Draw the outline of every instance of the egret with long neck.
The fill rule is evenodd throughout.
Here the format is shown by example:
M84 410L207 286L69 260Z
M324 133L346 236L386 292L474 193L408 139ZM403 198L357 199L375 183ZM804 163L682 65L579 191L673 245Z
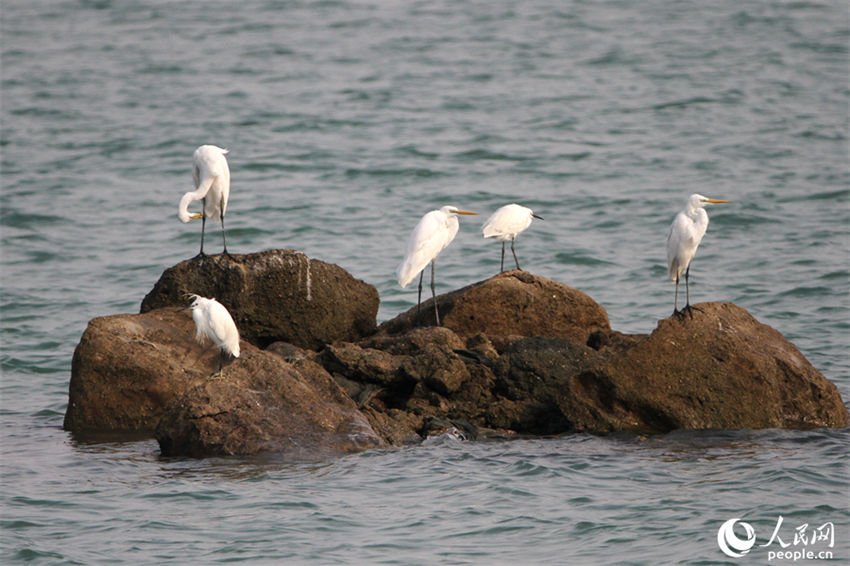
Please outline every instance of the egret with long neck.
M709 218L703 206L710 204L726 203L730 201L710 198L698 194L691 194L684 209L677 214L668 231L667 244L668 273L670 278L676 285L676 289L674 297L674 315L681 315L685 313L692 315L692 308L689 299L689 266L707 229ZM680 312L677 307L678 293L678 285L683 274L686 284L686 305Z
M193 157L193 178L195 187L194 191L187 192L182 196L178 208L178 217L182 222L187 223L191 220L200 218L202 222L202 233L199 257L204 257L204 243L205 223L207 217L217 219L221 222L223 245L223 253L230 258L226 245L224 221L230 190L230 173L228 164L225 156L229 150L212 145L202 145L195 150ZM202 211L192 213L188 211L190 203L201 199L202 205Z

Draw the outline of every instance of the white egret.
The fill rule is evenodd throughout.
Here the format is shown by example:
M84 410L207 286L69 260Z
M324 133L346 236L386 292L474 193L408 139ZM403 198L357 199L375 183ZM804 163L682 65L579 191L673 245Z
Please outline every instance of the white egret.
M196 340L203 344L208 337L220 350L219 365L219 372L221 372L226 354L238 359L240 355L239 336L238 330L228 310L215 299L206 298L195 294L188 294L189 298L193 299L192 304L187 308L192 311L192 315L196 328Z
M431 287L434 303L437 326L441 325L437 308L434 279L435 275L435 265L434 261L441 251L447 247L455 237L459 227L457 215L474 215L478 213L458 209L453 206L445 206L438 210L433 210L427 213L421 218L408 239L404 258L397 268L396 273L399 284L404 288L414 279L416 275L420 273L418 292L418 308L421 304L422 278L425 266L431 262Z
M680 315L686 312L692 315L689 297L689 266L706 231L709 220L708 216L703 207L707 204L727 203L730 201L708 198L699 194L691 194L684 209L678 213L670 227L667 238L667 255L669 278L677 285L674 297L674 315ZM686 307L681 311L677 310L678 292L678 285L683 272L686 283Z
M517 235L529 227L533 218L542 219L529 208L515 204L508 204L500 208L486 220L482 228L483 238L493 238L502 241L500 272L504 271L504 263L505 241L510 240L512 253L514 257L517 269L521 269L515 252L514 242Z
M224 226L224 219L230 191L230 173L228 164L225 156L229 150L212 145L202 145L195 150L193 157L193 179L196 190L187 192L182 196L178 208L178 217L182 222L186 223L193 219L202 219L202 231L200 257L205 255L203 249L206 217L218 219L221 223L222 235L225 255L230 257L227 251ZM202 200L202 212L189 213L188 208L191 201Z

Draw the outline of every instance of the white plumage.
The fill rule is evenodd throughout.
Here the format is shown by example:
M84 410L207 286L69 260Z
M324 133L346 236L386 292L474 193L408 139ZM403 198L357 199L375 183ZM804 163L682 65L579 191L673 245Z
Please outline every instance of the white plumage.
M196 190L185 193L181 198L178 208L178 217L182 222L186 223L193 219L202 219L202 232L200 256L204 256L203 247L206 217L219 220L222 226L222 236L224 244L224 253L227 254L226 243L224 232L224 218L229 197L230 185L230 173L228 164L225 156L229 150L212 145L202 145L195 150L193 157L193 179ZM189 213L188 208L190 202L202 200L202 212Z
M430 262L432 266L432 275L431 282L432 296L435 296L434 273L434 261L441 251L446 248L456 236L459 226L457 215L473 215L478 213L458 209L453 206L445 206L440 209L428 212L421 218L408 239L404 258L397 268L396 273L398 282L404 289ZM418 304L421 304L421 289L422 279L420 275ZM437 311L437 323L439 326L439 315Z
M690 311L688 278L690 264L702 239L706 232L709 220L707 213L703 207L707 204L727 203L729 201L708 198L699 194L691 194L684 209L677 214L669 229L667 239L667 250L668 272L670 278L676 285L676 291L674 299L674 314L678 314L677 303L678 285L682 275L685 275L687 297L685 311Z
M193 294L188 296L194 300L188 308L192 311L192 315L196 328L196 339L203 344L208 337L221 351L219 370L221 370L224 355L228 354L236 358L240 356L239 333L234 321L227 309L215 299L207 298Z
M482 227L483 238L493 238L502 242L502 247L500 271L504 271L504 242L510 240L511 248L517 268L520 269L514 246L517 235L527 229L532 222L532 218L543 219L535 214L531 209L517 204L508 204L500 208L489 217Z

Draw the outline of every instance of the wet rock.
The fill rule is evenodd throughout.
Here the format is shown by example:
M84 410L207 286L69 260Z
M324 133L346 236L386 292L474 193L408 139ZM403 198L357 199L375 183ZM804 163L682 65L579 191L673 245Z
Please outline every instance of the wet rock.
M377 304L376 290L334 266L311 260L297 252L277 250L228 259L217 256L184 262L166 271L142 305L143 313L92 319L74 354L65 428L79 434L114 432L156 434L165 455L249 454L272 451L295 456L334 454L421 441L425 437L457 430L459 438L521 434L555 434L573 431L657 433L682 428L848 427L848 412L836 390L780 332L760 323L740 307L727 303L702 303L691 317L663 319L650 335L628 335L611 330L604 309L582 293L554 281L514 270L437 298L445 326L431 327L432 308L412 309L372 332ZM209 378L218 365L218 349L197 344L190 312L176 310L185 305L184 290L216 297L230 309L243 337L242 356L226 367L223 377Z
M223 377L209 379L194 387L169 407L157 428L156 436L164 456L246 455L268 452L299 458L315 458L385 446L384 442L374 431L354 403L322 368L313 362L303 360L296 365L288 364L275 354L250 348L239 360L228 368Z
M182 306L186 304L185 292L215 298L227 307L238 327L243 340L264 347L276 341L288 342L303 348L317 349L336 340L354 341L374 333L379 299L375 287L353 277L341 267L309 258L301 252L290 250L271 250L245 255L234 254L232 259L222 255L186 260L166 270L142 302L141 313L167 306Z
M372 348L362 348L352 343L340 342L328 346L318 355L322 364L328 372L342 374L353 380L387 385L396 380L398 370L405 358Z
M653 333L620 355L611 358L601 374L585 380L600 390L598 406L601 418L593 425L593 430L608 429L598 422L608 422L611 429L662 432L682 428L691 429L848 427L848 413L835 386L813 367L798 349L775 329L760 323L745 310L731 303L702 303L691 317L662 319Z
M252 454L268 450L303 456L357 451L385 444L373 430L352 399L345 394L322 367L298 353L297 347L280 348L294 360L291 364L280 354L262 351L243 340L241 357L226 365L221 376L210 377L218 368L218 347L198 344L190 312L166 308L135 315L118 315L92 319L75 352L64 428L84 438L115 433L152 436L155 432L165 455Z
M389 352L398 355L413 355L423 350L429 345L440 346L450 350L464 348L464 341L452 330L446 326L432 327L411 328L401 334L386 334L380 333L359 343L363 346Z
M478 427L466 421L460 420L454 420L435 417L426 417L423 422L422 433L422 437L431 437L448 436L458 440L476 440L479 435Z
M437 297L437 301L443 326L452 330L460 337L470 337L483 332L489 337L514 335L563 338L585 344L592 333L601 329L610 329L607 312L586 294L561 283L523 271L515 270L502 273L486 280ZM379 332L383 334L399 334L415 327L435 325L432 298L419 308L415 307L380 326Z
M385 407L372 400L369 405L360 410L368 419L373 429L388 443L395 446L400 446L419 443L423 439L419 433L423 425L423 418L407 411Z
M142 315L118 315L96 318L90 321L75 351L72 364L68 406L64 421L64 428L75 433L152 433L169 403L206 379L218 366L219 350L214 347L203 347L194 340L194 324L189 311L179 312L172 308L152 311Z
M758 322L744 310L730 304L703 304L693 317L662 320L652 335L626 335L610 330L597 330L589 336L589 346L564 338L510 337L493 341L479 333L463 342L451 329L417 328L396 336L382 334L362 342L396 352L389 365L371 378L362 372L363 365L336 368L354 381L384 382L385 386L373 390L367 403L374 426L378 415L390 410L408 412L429 423L451 421L466 422L482 430L504 430L527 434L555 434L572 431L661 433L680 428L739 428L847 426L847 413L835 387L810 365L798 350L778 332ZM407 426L406 433L428 434L429 426L414 428ZM351 359L360 359L358 345L347 345ZM380 374L396 376L390 383Z
M522 339L513 343L500 357L495 369L494 391L497 397L491 404L487 420L490 427L510 429L525 433L542 434L554 434L575 429L571 414L560 409L559 400L574 377L600 365L604 358L591 348L565 339L535 337Z

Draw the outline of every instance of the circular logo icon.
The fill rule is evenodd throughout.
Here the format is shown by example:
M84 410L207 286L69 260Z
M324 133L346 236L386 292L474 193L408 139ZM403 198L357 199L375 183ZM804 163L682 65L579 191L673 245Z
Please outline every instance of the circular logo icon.
M754 545L756 539L753 527L749 524L745 522L740 522L740 525L744 530L747 536L743 539L738 537L734 531L734 527L740 520L740 518L733 518L723 523L718 531L717 539L718 545L722 552L730 557L739 558L747 554Z

